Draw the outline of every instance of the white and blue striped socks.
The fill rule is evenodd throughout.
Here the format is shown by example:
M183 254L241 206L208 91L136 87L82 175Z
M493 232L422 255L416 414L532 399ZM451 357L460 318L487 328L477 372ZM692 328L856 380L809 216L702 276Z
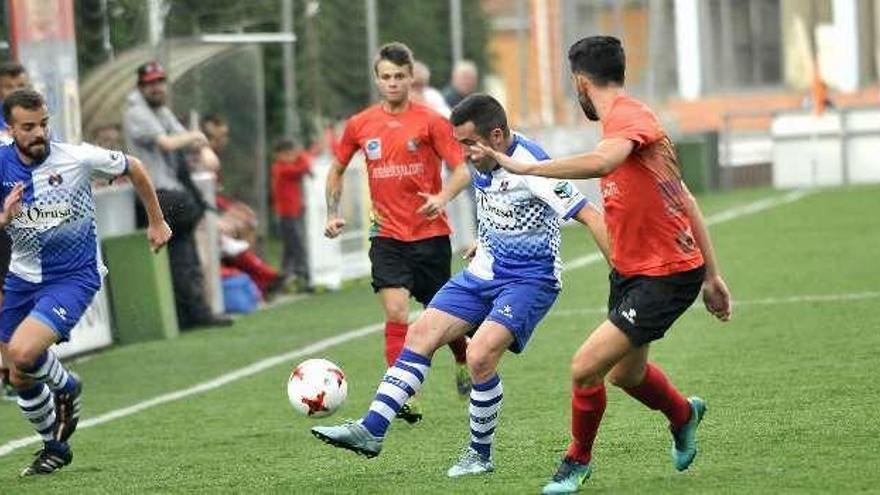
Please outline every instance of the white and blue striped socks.
M491 449L503 397L503 386L500 378L497 374L482 384L473 383L471 391L469 408L471 437L470 447L476 451L486 460L491 459Z
M76 380L64 367L52 351L47 349L34 363L32 369L28 370L22 370L25 374L36 382L48 385L52 392L56 392L69 393L76 387Z
M431 363L429 358L404 348L394 365L387 370L367 413L360 421L373 436L380 438L384 437L390 423L407 400L416 394L424 383L425 377Z
M56 418L53 395L49 388L44 383L35 384L28 389L18 391L19 395L17 401L20 409L24 416L30 421L37 432L42 438L44 442L50 442L54 440Z

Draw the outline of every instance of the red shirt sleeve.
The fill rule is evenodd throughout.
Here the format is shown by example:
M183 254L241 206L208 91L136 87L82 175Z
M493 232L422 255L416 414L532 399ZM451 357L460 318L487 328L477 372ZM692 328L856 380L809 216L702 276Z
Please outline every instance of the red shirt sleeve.
M432 145L437 154L445 161L448 167L454 168L460 165L464 162L464 157L461 145L454 137L451 125L448 120L438 114L432 118L429 126Z
M300 177L309 173L311 169L311 159L304 153L300 153L293 162L283 162L279 161L274 164L275 173L279 179L295 179Z
M354 118L351 118L346 124L342 137L337 143L334 149L334 153L336 158L342 166L347 166L353 156L360 148L356 133Z
M633 100L619 100L615 105L603 126L603 139L620 138L628 139L634 142L638 148L658 140L664 135L658 118L645 105Z

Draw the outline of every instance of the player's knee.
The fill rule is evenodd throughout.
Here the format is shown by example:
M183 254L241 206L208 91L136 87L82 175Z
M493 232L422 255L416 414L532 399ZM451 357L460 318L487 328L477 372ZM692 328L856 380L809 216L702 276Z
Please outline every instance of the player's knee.
M409 299L403 299L399 301L395 299L393 300L390 298L382 302L385 310L385 320L400 323L406 323L409 319Z
M491 352L479 345L472 343L468 346L466 357L469 371L473 379L476 383L480 383L484 382L490 378L495 374L495 369L496 365L494 357Z
M409 326L406 337L405 346L413 351L423 355L431 355L440 345L440 339L439 332L435 331L429 323L423 318L421 318Z
M571 369L572 379L577 385L582 387L598 385L603 381L604 377L600 368L596 362L584 357L575 356L572 362Z
M636 386L641 382L640 377L636 374L628 370L623 371L614 369L608 374L608 381L615 386L621 388L628 388Z
M409 318L408 304L398 304L392 303L385 306L386 321L401 323L406 323Z
M33 386L33 380L14 369L10 369L9 376L9 383L17 390L24 390L29 388Z
M18 371L28 371L32 369L40 353L34 350L21 345L11 344L8 348L7 355L11 362L13 368Z

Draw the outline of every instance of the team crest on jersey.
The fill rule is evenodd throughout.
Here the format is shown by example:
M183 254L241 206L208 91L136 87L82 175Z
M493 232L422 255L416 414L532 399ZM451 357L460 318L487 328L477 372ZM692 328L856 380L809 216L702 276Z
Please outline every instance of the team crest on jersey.
M418 149L419 143L418 139L414 138L412 138L407 141L407 150L411 153L415 153Z
M554 192L559 198L564 200L572 198L573 194L573 187L571 183L567 181L559 181L554 188Z
M374 138L366 141L364 148L367 159L372 160L377 160L381 159L382 154L381 141L379 138Z
M48 177L48 184L54 187L56 187L60 186L63 182L63 176L60 174L53 174Z

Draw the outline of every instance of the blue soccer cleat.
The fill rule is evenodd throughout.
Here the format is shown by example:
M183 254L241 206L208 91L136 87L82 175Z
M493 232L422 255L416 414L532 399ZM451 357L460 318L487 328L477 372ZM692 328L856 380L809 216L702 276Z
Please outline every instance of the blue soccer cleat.
M376 457L381 451L383 439L374 436L359 422L348 421L343 424L336 426L316 426L311 429L312 434L317 438L335 447L347 449L370 458Z
M566 457L562 461L556 473L550 482L543 487L542 494L565 494L576 493L591 475L591 468L590 464L581 464L570 458Z
M707 408L705 402L700 398L695 396L688 398L691 410L691 415L687 423L677 430L671 430L673 441L671 452L674 466L679 471L684 471L691 465L697 453L696 431L706 412Z

